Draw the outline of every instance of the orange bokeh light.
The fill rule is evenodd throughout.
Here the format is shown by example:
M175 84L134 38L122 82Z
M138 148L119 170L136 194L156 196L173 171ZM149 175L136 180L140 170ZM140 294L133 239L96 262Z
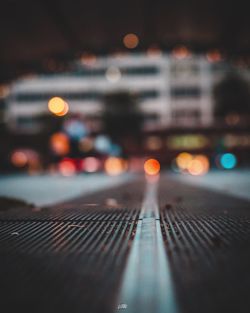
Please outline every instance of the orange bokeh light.
M121 174L127 170L127 163L124 159L115 157L111 157L107 158L104 164L104 167L107 174L111 176L116 176Z
M182 45L180 46L178 46L174 48L173 52L173 56L177 59L184 59L190 56L190 52L187 47L186 47Z
M198 176L203 174L203 165L201 161L199 160L193 159L195 160L192 160L188 168L188 171L191 175Z
M48 103L48 108L50 112L58 116L63 116L67 114L69 110L69 106L68 106L67 102L65 102L62 98L58 97L54 97L50 99Z
M28 157L27 156L24 152L20 151L15 151L11 156L11 161L14 166L19 167L25 167L23 166L27 165L28 161Z
M203 175L207 173L209 169L209 161L207 157L203 155L196 155L192 161L190 163L188 167L188 171L191 175L198 176Z
M81 62L83 65L91 67L91 66L95 65L96 61L97 61L97 57L93 54L89 53L83 53L81 57Z
M151 175L157 175L160 171L160 164L158 160L154 159L148 159L144 164L144 170L146 174Z
M123 39L123 42L126 48L131 49L133 49L137 47L139 43L139 39L137 35L132 33L125 35Z
M56 133L52 135L50 139L50 145L52 150L58 155L64 155L70 152L70 145L68 137L63 133Z
M149 47L147 51L147 55L150 57L161 57L162 55L162 50L158 47L156 45L152 45L154 46Z

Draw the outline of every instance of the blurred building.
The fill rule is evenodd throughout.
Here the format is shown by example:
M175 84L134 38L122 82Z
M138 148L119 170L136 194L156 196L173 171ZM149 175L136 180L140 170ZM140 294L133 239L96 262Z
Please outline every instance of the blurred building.
M153 55L143 54L130 54L104 57L84 58L75 64L74 71L65 73L41 75L33 77L22 78L12 84L10 94L7 100L9 126L14 130L39 130L40 116L48 112L47 102L51 97L59 96L65 99L69 104L71 113L78 113L83 115L87 118L94 118L101 116L103 108L103 96L108 93L120 91L128 91L137 96L139 106L145 117L145 125L155 126L164 128L174 126L191 126L195 125L208 126L213 122L213 102L212 91L213 87L223 76L228 69L228 65L221 61L217 62L210 60L204 55L191 55L158 53Z

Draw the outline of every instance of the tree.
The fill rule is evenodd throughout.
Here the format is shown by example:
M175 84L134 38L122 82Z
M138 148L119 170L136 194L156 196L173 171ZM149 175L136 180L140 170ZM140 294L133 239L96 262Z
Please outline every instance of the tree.
M137 102L135 97L128 92L124 91L120 91L113 93L107 94L104 98L104 112L103 117L104 131L115 141L120 142L124 138L138 135L140 133L142 124L142 115L139 110L137 106Z
M231 73L226 77L214 88L215 108L215 117L224 117L230 114L246 115L250 115L250 91L249 84L239 75L235 73Z

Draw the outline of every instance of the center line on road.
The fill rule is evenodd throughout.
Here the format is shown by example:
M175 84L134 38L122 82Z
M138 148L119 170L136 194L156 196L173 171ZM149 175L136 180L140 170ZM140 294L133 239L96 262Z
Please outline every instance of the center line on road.
M147 183L140 218L138 222L136 233L132 246L123 278L116 312L123 310L128 313L178 313L170 270L166 254L160 225L159 214L159 210L157 202L157 193L159 177L153 179L147 178Z

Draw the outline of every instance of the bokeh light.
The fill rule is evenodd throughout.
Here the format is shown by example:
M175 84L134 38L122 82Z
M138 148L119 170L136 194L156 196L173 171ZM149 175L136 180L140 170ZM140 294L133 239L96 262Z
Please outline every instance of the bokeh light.
M191 54L189 50L186 46L182 45L175 47L172 54L173 54L173 55L176 59L180 59L181 60L186 58L190 56L190 54Z
M129 49L133 49L137 47L139 43L139 39L137 35L133 33L128 33L130 34L125 35L123 39L124 46Z
M13 151L10 157L10 162L11 160L12 165L18 168L25 168L28 172L30 174L34 174L38 173L41 169L41 163L39 154L34 150L30 149L19 149L14 151Z
M87 152L91 151L94 147L94 143L92 138L88 137L87 137L80 139L78 146L79 146L79 150L86 153Z
M59 116L63 116L67 114L69 110L69 106L68 106L67 102L65 102L62 98L58 97L54 97L50 99L48 103L48 107L49 111L55 115Z
M121 78L121 71L116 67L112 66L107 69L105 74L106 78L109 82L114 83L118 82Z
M68 154L70 150L70 146L69 139L67 135L63 133L56 133L52 135L50 139L50 145L51 149L55 154L60 155L64 155Z
M73 161L69 159L65 159L61 161L58 166L60 173L64 176L73 176L76 172L76 167Z
M100 161L95 157L86 157L83 161L83 170L84 170L89 173L93 173L99 170L101 165Z
M111 141L109 137L105 135L98 135L95 140L94 145L95 148L98 152L103 153L109 153L112 145Z
M193 159L188 166L187 171L188 169L189 174L196 176L198 176L203 175L207 173L209 169L209 162L208 158L204 155L197 155L196 157L195 155Z
M180 153L176 158L176 163L179 168L179 169L184 170L188 168L190 164L193 159L193 157L190 153L184 152Z
M160 164L158 160L154 159L147 159L149 160L145 161L144 166L144 170L146 174L151 175L157 175L160 171Z
M223 154L220 158L220 162L221 166L225 169L232 169L236 167L237 163L237 159L235 155L231 153L227 153Z
M182 174L188 173L192 175L197 176L206 174L209 170L210 166L210 163L208 157L204 155L193 155L187 152L182 152L177 156L172 165L172 169L176 172L184 173Z
M69 136L70 138L75 140L79 140L84 137L88 135L88 130L82 121L81 121L77 119L70 119L66 121L65 120L64 127L63 125L64 130Z
M191 175L198 176L203 174L203 165L201 161L199 160L193 159L195 160L192 160L188 167L188 171Z
M11 156L11 161L14 166L19 167L23 167L27 165L28 163L28 158L25 152L21 151L14 151Z
M82 64L83 65L89 67L91 67L95 65L97 61L97 59L96 55L90 53L86 53L86 52L82 54L80 59Z
M104 164L104 168L107 174L111 176L115 176L119 175L123 173L127 170L128 166L126 161L124 159L116 157L110 157L106 159Z
M56 114L58 116L64 116L68 113L69 109L68 103L66 102L64 103L64 107L63 111Z
M162 51L157 45L153 45L151 46L147 49L147 53L148 57L153 58L158 58L162 56Z

